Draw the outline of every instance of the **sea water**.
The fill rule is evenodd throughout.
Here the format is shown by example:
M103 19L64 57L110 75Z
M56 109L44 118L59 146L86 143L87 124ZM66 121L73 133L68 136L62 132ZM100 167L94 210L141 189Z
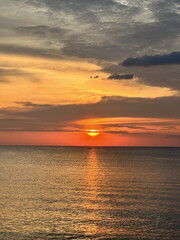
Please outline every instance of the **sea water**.
M144 148L114 147L26 147L0 146L0 240L27 240L89 239L158 240L180 240L179 210L180 200L180 148Z

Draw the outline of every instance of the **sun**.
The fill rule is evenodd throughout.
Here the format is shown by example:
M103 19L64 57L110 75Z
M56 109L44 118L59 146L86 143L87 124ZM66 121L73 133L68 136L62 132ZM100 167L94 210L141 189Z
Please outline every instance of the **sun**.
M92 129L90 130L86 130L86 132L89 136L94 137L100 134L100 131L98 130Z

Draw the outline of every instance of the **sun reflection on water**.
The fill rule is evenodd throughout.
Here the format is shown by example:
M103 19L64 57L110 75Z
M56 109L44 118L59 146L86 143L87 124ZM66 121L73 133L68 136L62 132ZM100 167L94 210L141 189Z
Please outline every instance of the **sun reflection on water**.
M94 148L92 148L89 153L87 164L87 175L86 179L89 186L93 193L93 195L97 195L98 185L99 170L98 166L98 162L96 152Z
M89 222L91 222L92 223L86 226L90 226L85 230L90 234L94 233L98 233L100 231L99 227L96 223L100 220L102 220L100 215L98 214L98 210L100 207L98 199L98 196L100 188L99 184L100 178L99 180L100 173L99 171L98 160L95 147L94 149L93 147L92 149L90 149L87 161L86 173L85 180L87 184L87 190L88 188L87 194L86 205L87 213L86 217Z

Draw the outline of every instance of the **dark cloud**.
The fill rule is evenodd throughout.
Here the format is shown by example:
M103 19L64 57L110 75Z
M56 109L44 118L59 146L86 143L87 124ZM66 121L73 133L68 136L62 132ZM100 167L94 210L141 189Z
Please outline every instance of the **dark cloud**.
M168 8L163 3L164 9L161 6L161 14L165 9L164 14L167 18L157 15L157 6L154 1L153 4L142 1L142 5L139 5L138 1L134 1L134 4L131 5L127 3L129 9L134 5L135 9L132 15L129 14L127 20L120 11L120 16L116 20L116 14L113 10L110 15L112 20L103 22L97 17L95 21L91 20L96 25L92 26L87 33L87 39L84 38L82 33L78 35L74 35L74 41L70 38L63 48L63 54L71 55L82 57L93 58L107 60L117 60L117 58L122 59L131 54L137 54L137 52L143 54L154 54L157 52L164 52L168 49L171 51L178 50L179 42L178 44L180 19L176 12L177 7L176 4L172 4L172 6ZM150 18L149 22L144 14L143 19L134 22L134 18L140 19L139 18L138 14L143 14L144 10ZM104 16L108 16L103 5L101 12L104 12ZM97 33L93 36L96 41L92 41L92 32ZM122 8L117 5L116 7L117 11ZM99 12L95 12L96 16L99 16ZM164 1L160 1L158 2L164 3ZM128 13L128 9L124 10ZM94 30L94 26L98 27ZM170 15L175 16L170 18Z
M179 47L180 20L178 12L178 1L172 0L170 4L167 0L149 1L142 0L141 3L137 0L132 2L128 1L125 3L114 0L68 0L70 1L62 0L8 0L1 4L2 11L6 13L6 18L2 16L3 24L3 36L12 40L9 43L10 48L0 49L4 52L14 53L16 46L17 48L16 54L23 53L36 56L35 51L44 57L64 55L67 56L76 56L82 58L92 58L93 60L118 61L126 58L132 54L153 54L165 52L168 48L171 51L178 51ZM21 48L17 44L19 37L21 38ZM29 38L27 45L27 36ZM5 40L0 43L4 44ZM8 37L11 33L11 38Z
M84 128L84 126L76 124L65 124L67 125L62 124L58 124L58 128L57 126L57 122L56 124L44 122L34 122L30 119L9 119L3 118L5 119L0 119L0 131L14 131L19 132L23 131L34 132L72 132L70 133L78 132L82 132ZM151 129L142 126L136 127L134 122L134 125L124 124L119 125L115 124L109 124L109 126L103 126L103 130L102 133L116 134L127 135L154 135L152 136L160 135L166 137L176 137L180 138L180 134L176 133L172 133L164 131L158 132L156 131L156 127ZM171 128L171 124L167 123L169 127L168 130L173 130L175 129ZM112 128L114 127L117 128L113 130L109 130L108 127ZM180 122L176 122L176 126L180 125ZM121 128L125 128L124 127L128 130L121 130ZM163 130L167 130L166 128Z
M112 74L114 75L110 75L108 78L108 79L123 80L129 80L134 78L134 75L132 74L120 74L122 75L118 74Z
M123 135L121 134L125 135L123 134L128 135L139 135L144 136L142 135L148 136L146 135L157 136L170 137L174 137L172 138L176 137L180 139L180 135L178 134L170 134L162 133L158 133L155 131L151 131L137 132L121 131L105 131L106 133L115 134L119 134Z
M151 99L149 98L133 98L119 97L114 96L112 97L103 97L102 100L96 103L86 104L55 105L43 104L36 104L29 102L20 102L27 108L19 108L15 109L5 108L0 110L1 121L1 125L0 131L11 128L18 129L31 129L31 131L46 130L51 129L58 130L61 125L67 125L74 121L79 120L91 118L124 117L147 118L159 118L180 119L180 111L178 111L180 104L180 97L176 96L168 97L163 97Z
M24 2L28 5L32 5L38 8L46 7L51 10L57 12L62 11L62 8L66 13L66 11L72 14L74 12L76 13L78 17L83 15L85 13L89 13L86 18L89 18L89 14L95 12L101 14L105 10L110 11L114 11L114 13L121 11L122 13L127 14L128 9L132 14L132 9L137 9L137 7L132 6L131 8L127 5L111 0L75 0L77 1L69 0L70 1L62 0L25 0ZM113 8L117 7L117 9Z
M137 66L146 66L163 65L176 64L180 64L180 52L172 52L172 53L161 55L148 56L146 55L141 57L133 58L128 58L124 60L121 64L126 67Z

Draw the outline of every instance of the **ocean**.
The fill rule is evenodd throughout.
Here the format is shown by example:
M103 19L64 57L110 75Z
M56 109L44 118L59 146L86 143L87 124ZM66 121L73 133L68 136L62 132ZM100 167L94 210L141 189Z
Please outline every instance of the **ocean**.
M65 147L1 146L0 151L0 240L50 240L73 239L112 239L135 240L180 240L180 234L180 148L110 147Z

